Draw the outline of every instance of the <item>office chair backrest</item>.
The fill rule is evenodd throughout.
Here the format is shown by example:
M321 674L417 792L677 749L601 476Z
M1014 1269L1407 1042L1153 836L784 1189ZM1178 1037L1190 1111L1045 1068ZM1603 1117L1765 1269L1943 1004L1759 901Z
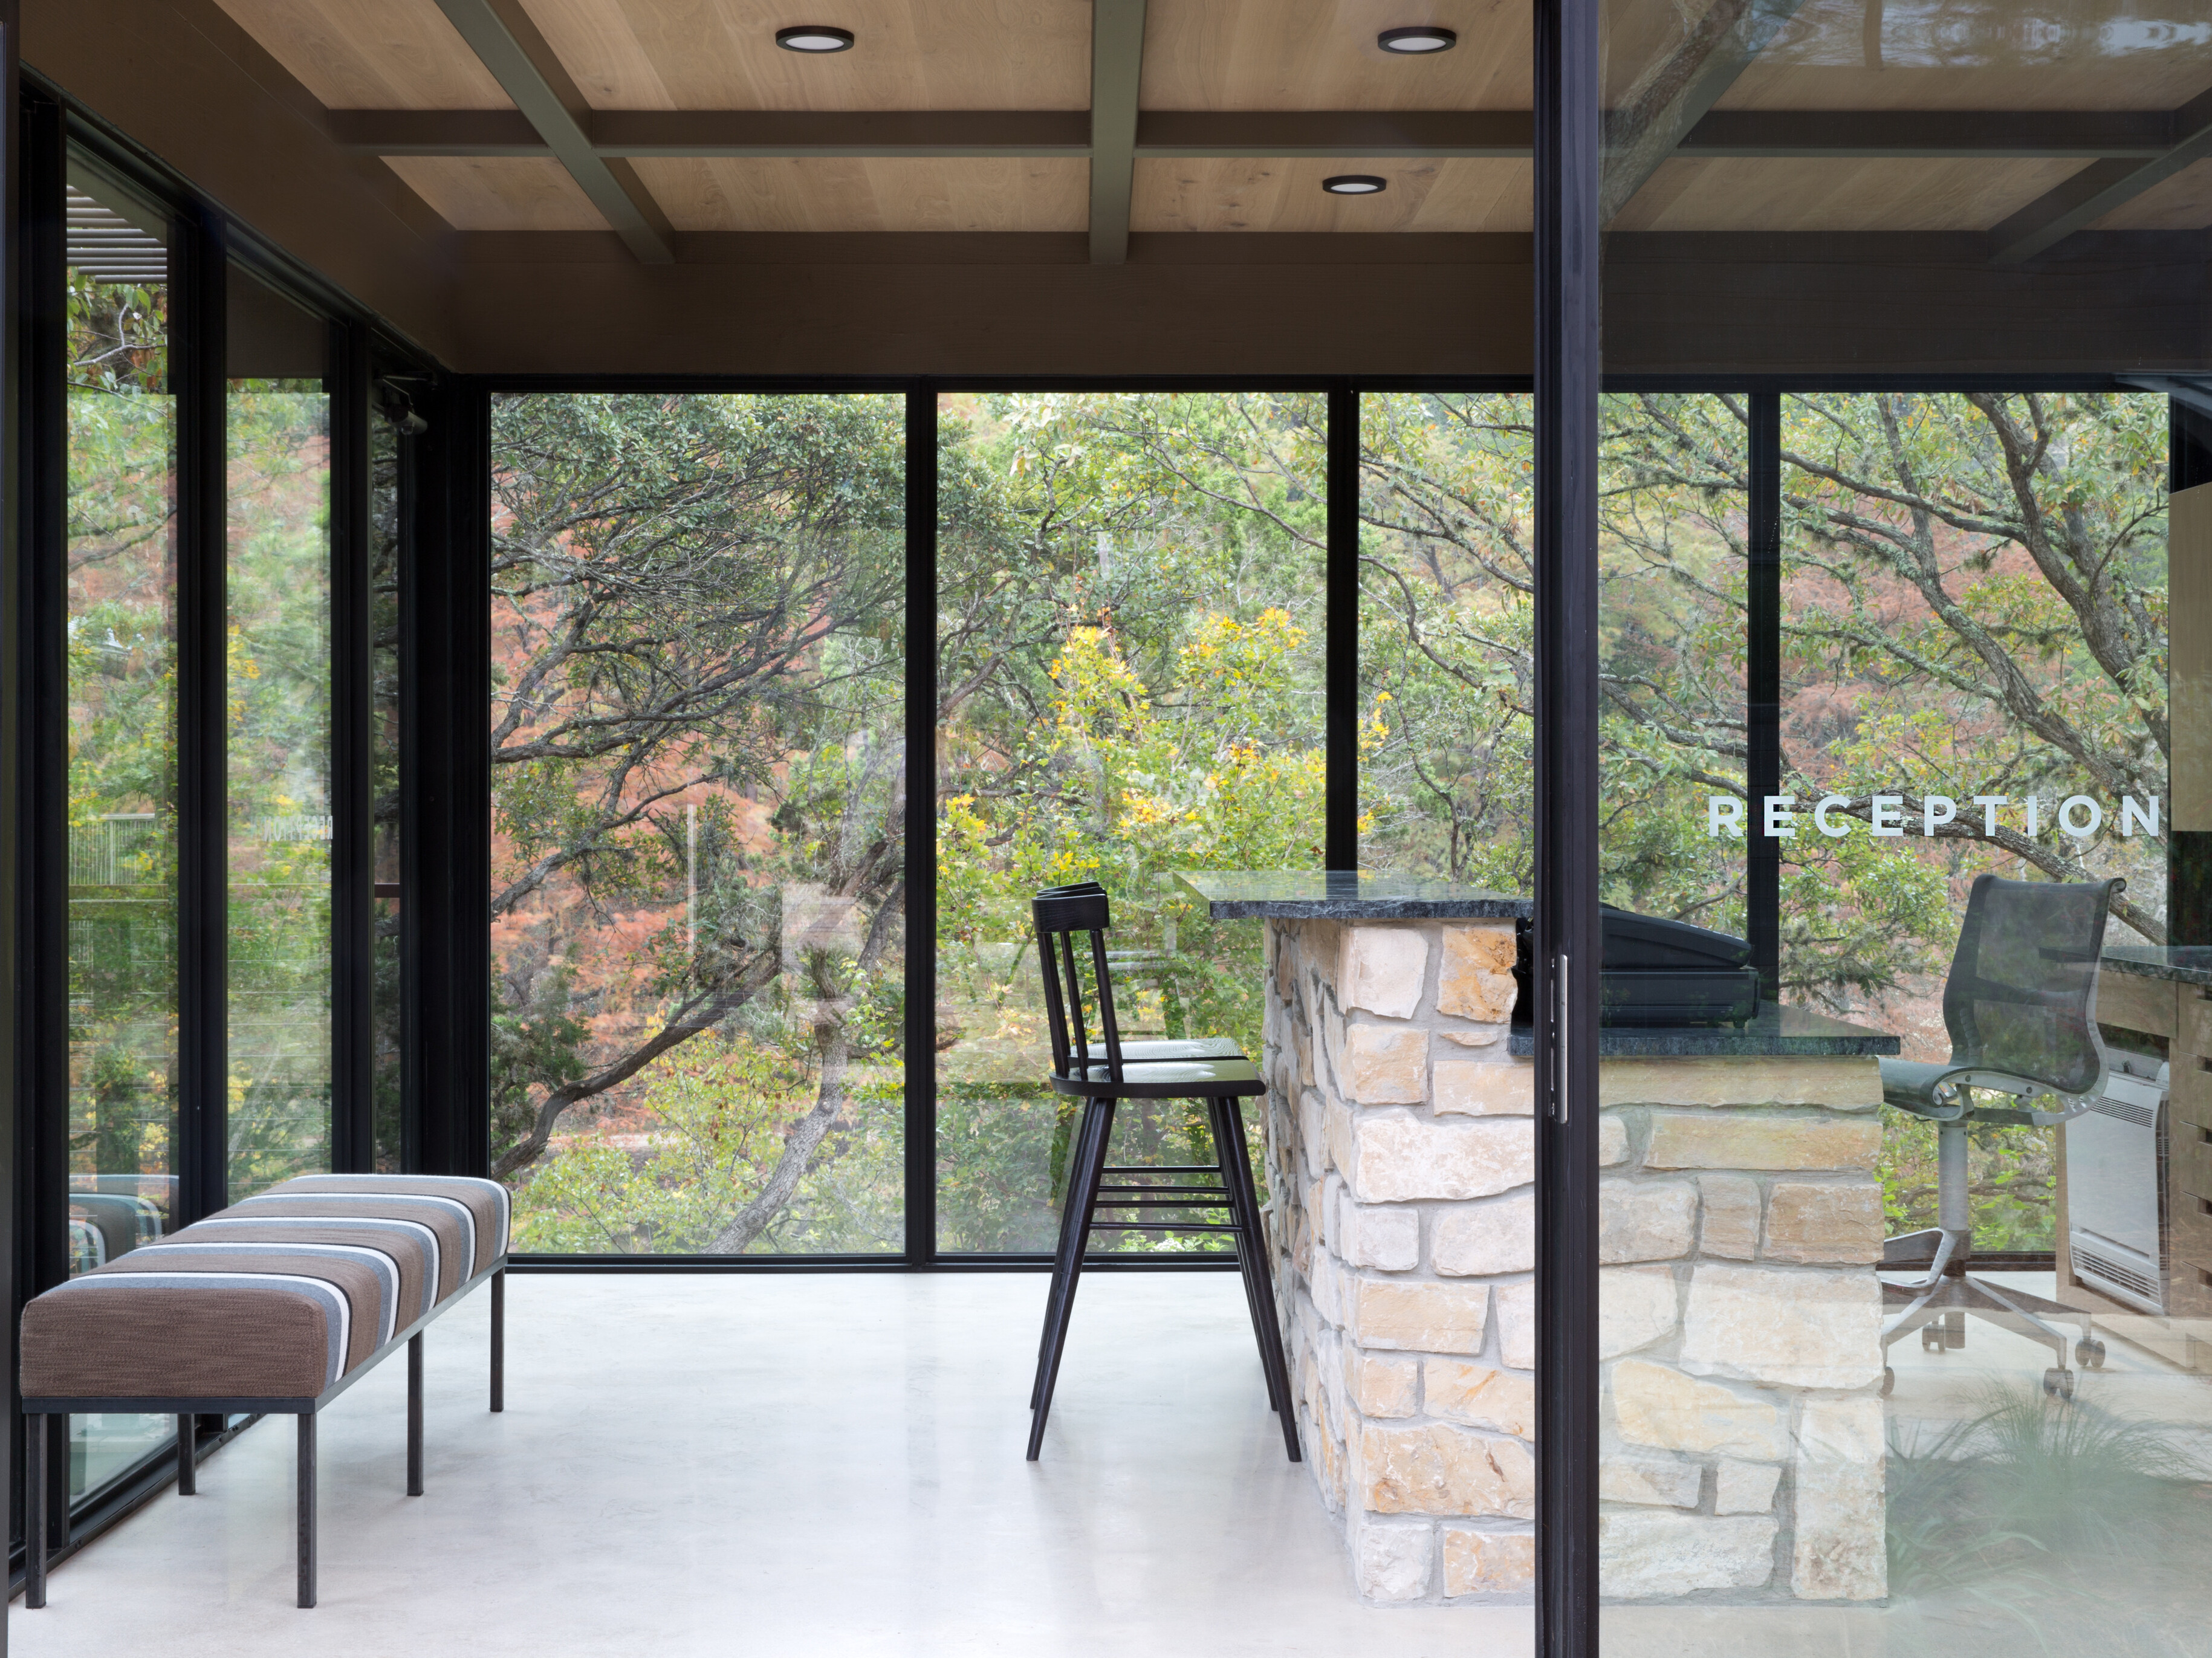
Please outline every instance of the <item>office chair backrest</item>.
M1954 1045L1953 1065L1970 1065L2041 1084L2062 1095L2082 1095L2098 1087L2106 1071L2106 1054L2094 1022L2100 957L2112 896L2125 884L2118 880L2076 884L2011 881L1984 874L1975 880L1943 997L1944 1018Z
M1104 1058L1112 1081L1123 1081L1121 1048L1103 935L1110 926L1109 903L1104 889L1097 883L1089 882L1042 890L1035 896L1032 907L1055 1071L1063 1077L1097 1062L1085 1016L1075 941L1078 934L1087 935L1096 988Z

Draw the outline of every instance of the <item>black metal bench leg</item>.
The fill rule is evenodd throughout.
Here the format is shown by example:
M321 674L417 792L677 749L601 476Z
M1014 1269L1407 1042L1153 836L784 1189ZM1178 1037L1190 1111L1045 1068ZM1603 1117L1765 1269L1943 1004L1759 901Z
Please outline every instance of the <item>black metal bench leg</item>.
M505 1269L501 1269L493 1274L490 1288L490 1373L489 1376L490 1409L493 1412L504 1412L504 1346Z
M1257 1330L1262 1364L1270 1377L1270 1391L1283 1401L1278 1417L1290 1461L1302 1461L1292 1400L1267 1260L1265 1233L1244 1139L1242 1114L1234 1102L1224 1102L1227 1108L1222 1117L1231 1145L1227 1147L1228 1187L1235 1200L1239 1222L1250 1247L1243 1252L1243 1263L1257 1307L1265 1313Z
M415 1496L423 1495L423 1334L419 1331L409 1339L407 1359L408 1387L407 1420L407 1495Z
M26 1417L27 1444L25 1491L26 1553L25 1606L31 1609L43 1608L46 1603L46 1533L49 1416L36 1412Z
M177 1417L177 1491L179 1496L197 1495L196 1464L197 1416L185 1412Z
M1068 1247L1071 1232L1079 1224L1078 1193L1082 1172L1089 1162L1090 1137L1096 1126L1096 1118L1086 1102L1071 1148L1054 1265L1042 1327L1030 1406L1035 1412L1042 1398L1057 1303L1061 1288L1061 1264Z
M1231 1193L1231 1214L1237 1230L1231 1237L1256 1345L1265 1347L1265 1314L1252 1275L1252 1252L1265 1247L1265 1238L1246 1231L1243 1209L1235 1200L1236 1186L1231 1184L1230 1161L1240 1149L1239 1139L1235 1133L1230 1120L1237 1108L1233 1100L1211 1099L1207 1101L1210 1127L1217 1153L1217 1162L1225 1189ZM1262 1371L1271 1411L1279 1412L1284 1406L1273 1374L1262 1359Z
M313 1608L317 1603L317 1511L316 1418L312 1411L298 1416L295 1508L297 1534L297 1605L302 1608Z
M1055 1272L1055 1291L1051 1303L1053 1320L1037 1405L1034 1412L1026 1458L1035 1461L1039 1456L1097 1199L1111 1139L1114 1104L1109 1100L1086 1101L1086 1114L1096 1112L1097 1120L1088 1141L1079 1187L1070 1193L1070 1202L1079 1206L1078 1225L1063 1245Z

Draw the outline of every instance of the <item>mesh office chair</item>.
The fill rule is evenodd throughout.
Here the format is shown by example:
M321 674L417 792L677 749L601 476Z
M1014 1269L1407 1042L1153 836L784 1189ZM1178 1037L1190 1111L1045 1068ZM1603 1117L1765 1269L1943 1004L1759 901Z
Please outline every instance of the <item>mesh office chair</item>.
M1940 1064L1882 1059L1880 1063L1885 1102L1938 1124L1938 1226L1887 1240L1883 1267L1925 1266L1915 1278L1882 1280L1886 1299L1907 1303L1882 1328L1882 1351L1916 1329L1929 1352L1963 1347L1968 1313L2052 1346L2057 1360L2043 1377L2045 1392L2062 1400L2073 1396L2067 1338L2045 1319L2079 1321L2075 1362L2100 1368L2105 1354L2087 1313L2014 1290L2001 1290L1966 1271L1972 1248L1968 1184L1969 1127L1972 1122L2052 1125L2083 1114L2105 1089L2108 1062L2094 1018L2099 964L2112 896L2125 885L2118 880L2079 884L2018 882L1984 874L1974 882L1943 996L1944 1019L1954 1046L1951 1059ZM1977 1090L2026 1100L2058 1095L2061 1109L1976 1106ZM1885 1365L1883 1393L1893 1386L1893 1372Z

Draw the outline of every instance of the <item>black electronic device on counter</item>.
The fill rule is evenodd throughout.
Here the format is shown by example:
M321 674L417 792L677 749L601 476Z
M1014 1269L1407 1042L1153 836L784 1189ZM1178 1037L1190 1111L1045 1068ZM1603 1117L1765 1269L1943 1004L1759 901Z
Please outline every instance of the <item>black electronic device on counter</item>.
M1601 909L1601 1025L1655 1027L1742 1025L1755 1015L1761 998L1759 972L1751 963L1748 941L1683 921L1635 914L1607 905ZM1518 926L1516 977L1518 988L1514 1023L1533 1023L1532 926L1524 921Z

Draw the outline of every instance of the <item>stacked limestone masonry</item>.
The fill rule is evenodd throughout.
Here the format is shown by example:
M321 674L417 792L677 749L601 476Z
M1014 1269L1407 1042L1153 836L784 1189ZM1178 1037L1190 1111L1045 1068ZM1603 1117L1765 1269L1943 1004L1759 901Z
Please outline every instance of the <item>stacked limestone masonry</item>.
M1341 923L1271 921L1266 1039L1271 1229L1300 1429L1325 1502L1343 1524L1360 1594L1377 1603L1491 1604L1528 1599L1533 1575L1534 1133L1532 1067L1508 1054L1514 934L1505 921ZM1875 1599L1884 1591L1880 1315L1879 1077L1872 1059L1608 1060L1602 1069L1601 1333L1605 1373L1602 1561L1608 1596L1741 1600Z

